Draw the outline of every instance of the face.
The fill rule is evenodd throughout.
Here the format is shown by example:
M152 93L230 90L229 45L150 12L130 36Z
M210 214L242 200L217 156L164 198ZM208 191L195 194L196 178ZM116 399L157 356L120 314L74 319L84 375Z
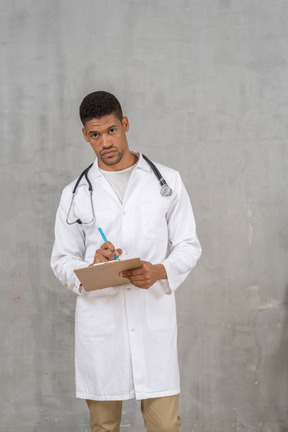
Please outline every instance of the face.
M112 112L112 114L104 116L100 118L95 118L90 120L85 123L85 127L82 129L85 140L90 143L98 158L98 162L101 169L113 171L125 169L132 165L134 162L134 157L129 151L126 133L129 129L128 117L123 117L122 122Z

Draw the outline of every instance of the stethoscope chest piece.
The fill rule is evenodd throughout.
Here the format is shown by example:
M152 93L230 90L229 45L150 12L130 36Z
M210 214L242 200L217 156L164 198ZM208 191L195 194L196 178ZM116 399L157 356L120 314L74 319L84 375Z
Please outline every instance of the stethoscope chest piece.
M163 197L167 197L172 195L173 192L171 188L165 183L161 188L160 193Z

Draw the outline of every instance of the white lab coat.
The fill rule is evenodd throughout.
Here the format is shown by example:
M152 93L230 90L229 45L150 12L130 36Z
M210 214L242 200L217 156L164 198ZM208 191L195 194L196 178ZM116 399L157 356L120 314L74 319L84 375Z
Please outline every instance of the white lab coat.
M89 172L89 177L94 190L93 197L96 220L93 224L84 225L67 225L66 218L75 181L64 189L56 216L55 239L51 262L52 268L56 276L64 285L77 294L77 300L75 318L75 352L76 396L83 399L102 400L124 400L132 398L143 399L177 394L180 390L177 351L177 329L174 291L184 280L195 265L201 254L201 248L197 237L194 217L189 198L178 172L159 164L155 164L173 191L172 197L161 197L159 182L146 161L140 156L139 162L132 172L122 204L99 169L97 159ZM137 257L155 264L162 263L165 267L168 279L156 282L148 291L129 284L118 287L112 287L88 293L84 291L72 270L92 264L96 249L104 242L98 231L100 226L108 240L123 250L122 259ZM70 220L82 219L83 222L91 219L91 208L89 192L86 181L82 180L79 186L70 215Z

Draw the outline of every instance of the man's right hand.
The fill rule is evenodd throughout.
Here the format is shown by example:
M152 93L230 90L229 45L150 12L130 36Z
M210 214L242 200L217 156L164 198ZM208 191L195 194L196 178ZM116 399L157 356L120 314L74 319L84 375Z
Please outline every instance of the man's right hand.
M96 251L94 256L94 260L93 264L101 263L102 262L111 261L115 260L114 255L114 254L118 257L122 254L122 250L118 248L119 249L115 249L114 245L111 242L107 241L98 249Z

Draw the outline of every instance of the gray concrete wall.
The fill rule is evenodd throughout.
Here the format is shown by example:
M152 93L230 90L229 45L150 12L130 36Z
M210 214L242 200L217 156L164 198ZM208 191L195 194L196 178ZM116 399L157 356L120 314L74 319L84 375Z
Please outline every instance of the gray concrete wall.
M143 151L151 158L180 170L192 199L204 252L198 266L178 292L179 349L182 374L181 412L184 432L288 432L288 390L287 177L288 5L287 0L134 0L58 0L0 0L1 62L0 72L1 136L1 257L1 339L0 432L88 432L88 415L85 404L74 397L73 331L75 297L57 282L49 267L55 213L62 188L79 174L94 156L81 135L78 107L84 95L97 89L112 91L119 97L130 120L129 140L131 148ZM143 432L143 423L135 400L124 404L122 431Z

